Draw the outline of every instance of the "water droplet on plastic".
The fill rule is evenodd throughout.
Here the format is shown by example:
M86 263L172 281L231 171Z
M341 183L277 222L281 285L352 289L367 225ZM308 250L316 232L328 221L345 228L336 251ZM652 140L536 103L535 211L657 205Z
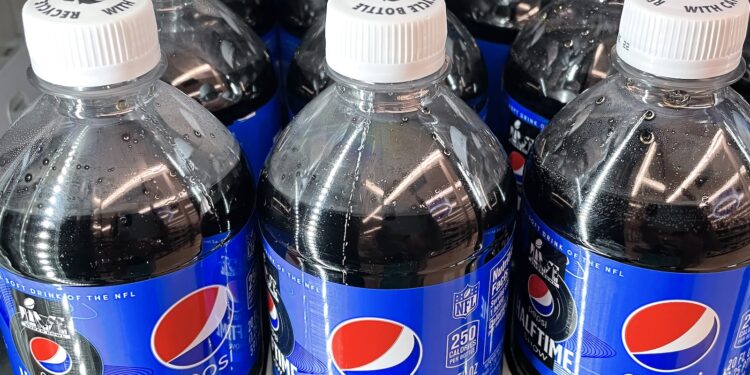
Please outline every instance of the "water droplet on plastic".
M403 118L402 116L401 122L402 120L402 124L404 124L408 122L409 120L409 118L405 116Z
M151 192L147 189L143 189L143 194L145 195L149 195L150 193Z
M194 134L196 137L201 138L202 136L202 135L198 130L194 130Z
M646 111L644 115L644 119L648 121L652 120L655 118L655 114L653 111L649 110L647 111Z
M654 142L654 137L653 133L649 130L642 130L640 134L640 141L644 144L650 144Z
M449 156L451 155L451 151L448 149L444 149L443 151L444 155Z
M128 133L123 133L121 137L121 139L125 142L129 142L131 138L130 134Z
M97 179L96 182L98 184L102 183L103 181L103 177L102 179L101 177Z
M566 40L563 45L566 48L572 48L574 43L573 40Z
M427 106L423 106L422 108L421 106L421 112L425 114L429 114L428 115L432 112L431 111Z
M26 174L24 178L25 182L31 182L33 178L32 174Z
M84 167L82 167L86 170L89 170L90 168L90 166L88 165L84 165Z
M169 173L170 177L175 177L177 176L177 172L173 170L170 170Z
M42 164L46 166L47 165L48 165L50 161L48 160L50 159L45 158L44 160L43 158Z
M210 137L212 138L216 138L215 134L213 133L209 133Z
M110 172L113 172L115 170L114 166L113 168L110 168L106 171Z
M76 165L76 169L80 170L82 167L82 165L78 164Z
M599 105L603 104L606 100L606 97L604 96L602 96L598 98L595 103L598 105Z

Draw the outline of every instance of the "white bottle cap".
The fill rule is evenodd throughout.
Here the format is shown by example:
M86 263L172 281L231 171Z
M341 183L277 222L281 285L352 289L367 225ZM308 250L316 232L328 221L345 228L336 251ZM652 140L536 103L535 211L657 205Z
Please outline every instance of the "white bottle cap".
M155 14L151 0L28 0L23 9L23 20L26 40L33 70L40 79L56 85L71 87L97 87L125 82L138 78L156 67L161 58Z
M444 0L406 0L394 1L372 0L329 0L327 8L326 29L326 57L329 67L339 74L356 80L373 83L398 83L417 80L438 72L446 61L445 49L447 34L446 6Z
M740 64L743 44L747 29L750 4L747 0L626 0L624 4L616 50L619 57L628 64L644 72L661 77L679 79L702 79L716 77L732 72Z

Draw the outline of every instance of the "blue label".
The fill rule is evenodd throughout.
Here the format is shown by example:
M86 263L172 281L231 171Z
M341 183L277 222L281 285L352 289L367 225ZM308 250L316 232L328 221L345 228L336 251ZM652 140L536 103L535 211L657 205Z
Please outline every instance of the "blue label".
M526 228L520 235L518 244L526 244L516 250L514 257L513 343L540 374L645 374L649 373L698 374L747 374L750 369L750 351L746 339L749 325L747 316L750 311L750 269L746 267L724 272L687 274L651 270L624 264L596 254L567 240L546 226L527 206Z
M252 245L253 227L249 224L241 232L204 258L185 268L167 275L136 283L97 287L70 287L40 283L0 269L3 320L0 327L8 347L12 367L17 375L64 375L169 374L192 375L230 374L247 375L262 351L260 345L260 321L256 283L256 263ZM204 248L211 246L222 241L218 237L205 241Z
M497 136L506 118L506 111L503 107L502 90L502 76L506 62L508 58L510 49L510 45L502 44L480 39L475 40L482 53L488 73L488 106L487 123Z
M532 147L535 139L550 121L542 116L537 114L523 106L511 97L506 95L507 106L510 111L510 128L508 133L504 134L501 139L507 139L505 143L508 148L509 160L513 169L516 179L519 184L522 182L523 174L526 158Z
M257 110L244 118L238 120L229 126L229 130L234 134L241 146L250 164L256 183L257 182L267 157L273 146L275 137L283 125L281 101L278 94Z
M269 313L272 336L272 349L275 374L319 374L368 375L385 374L474 375L500 373L509 277L510 243L509 239L494 257L466 276L442 284L412 289L368 289L327 282L303 272L282 257L265 243Z

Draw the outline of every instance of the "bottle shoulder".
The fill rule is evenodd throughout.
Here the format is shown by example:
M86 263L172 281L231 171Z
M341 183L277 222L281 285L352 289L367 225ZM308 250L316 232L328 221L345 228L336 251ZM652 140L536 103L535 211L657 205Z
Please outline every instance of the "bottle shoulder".
M709 270L730 267L750 261L750 233L746 229L750 219L750 200L743 192L749 186L747 149L750 142L750 106L731 88L720 89L713 94L714 104L687 108L673 108L646 100L627 89L625 77L616 75L582 94L562 110L536 140L525 178L524 190L533 209L538 210L556 227L580 243L612 256L648 267L659 267L674 270Z
M27 276L64 283L96 284L105 281L122 282L139 279L170 271L201 256L201 238L235 231L251 215L253 193L252 182L236 142L221 124L199 105L167 85L158 82L153 97L136 104L132 110L117 115L92 118L78 118L54 97L45 94L0 141L0 163L6 166L0 175L0 207L0 250L3 254L4 266ZM35 255L48 254L45 264Z
M600 2L588 0L558 0L545 6L537 17L532 18L521 30L511 49L511 58L531 86L536 86L536 90L562 103L568 103L581 92L597 83L611 73L611 65L610 52L616 41L622 4L617 2Z
M215 0L197 0L179 11L157 10L157 19L160 29L159 35L162 49L168 60L168 67L162 79L178 88L213 112L218 112L241 102L266 102L276 91L276 82L272 64L263 41L235 14ZM226 123L234 122L220 117ZM254 110L263 103L256 103Z
M508 239L512 230L516 202L513 176L497 140L472 110L446 88L423 109L398 113L366 113L351 105L345 105L332 86L304 109L284 132L268 161L261 181L259 206L267 240L270 235L274 242L292 246L298 255L334 270L356 270L370 275L382 274L384 266L397 263L404 273L428 272L452 267L476 256L483 233L496 229Z

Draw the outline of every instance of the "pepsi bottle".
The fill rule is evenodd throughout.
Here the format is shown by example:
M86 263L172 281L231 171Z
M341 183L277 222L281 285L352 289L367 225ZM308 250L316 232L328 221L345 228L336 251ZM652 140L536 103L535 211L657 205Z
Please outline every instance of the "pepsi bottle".
M484 58L488 74L489 101L487 122L493 130L500 128L506 120L507 115L504 110L502 95L502 73L509 55L510 47L517 35L519 28L538 13L542 0L447 0L448 6L468 28L475 38Z
M274 374L347 374L368 371L373 374L496 374L500 371L507 299L509 258L516 206L513 177L497 140L475 112L442 83L450 70L446 52L447 20L445 2L414 0L384 3L380 0L329 0L326 21L326 45L329 73L335 82L311 102L283 132L268 161L259 186L260 218L265 254Z
M279 34L280 64L281 76L286 77L291 63L298 48L303 38L319 17L325 14L327 0L280 0L278 5L281 16Z
M535 142L527 163L523 188L524 206L517 243L513 253L512 329L508 347L512 371L518 374L750 374L747 356L750 350L750 268L750 201L745 191L750 186L748 150L750 118L750 105L730 87L746 70L740 56L750 8L747 2L715 3L711 1L677 0L664 1L628 0L624 5L614 63L616 73L581 94L556 115Z
M451 69L446 78L445 82L454 93L461 98L480 115L481 119L486 119L487 111L487 71L482 58L481 53L470 33L453 14L448 12L448 35L446 49L452 61ZM325 17L321 17L319 21L309 30L296 53L289 69L287 81L287 97L290 113L290 118L295 115L316 96L330 84L331 80L326 71L325 54Z
M250 223L254 205L254 184L239 145L220 122L193 100L159 80L166 68L159 46L157 25L151 0L76 2L50 0L26 3L23 12L26 39L34 73L29 76L44 94L14 125L0 141L0 330L8 346L13 372L18 375L187 374L260 374L265 358L260 337L260 301L255 281L261 266L253 251L254 228Z
M618 23L622 8L622 2L618 0L603 2L596 0L557 0L542 9L540 16L533 19L522 29L512 47L511 54L503 74L504 104L511 114L502 128L495 129L509 156L518 184L522 181L524 164L535 139L553 116L580 93L609 75L611 64L609 54L616 41Z
M168 66L162 80L176 87L196 100L215 115L236 137L249 160L256 181L282 123L283 107L277 92L276 75L265 46L255 33L233 12L217 0L154 0L161 44L167 58Z
M739 81L736 82L733 86L734 89L747 100L750 100L750 69L748 69ZM750 64L750 40L746 38L742 51L743 58L746 64Z
M277 13L275 7L274 0L222 0L222 2L243 19L246 23L262 40L266 46L270 55L271 59L274 64L278 62L280 50L279 51Z

